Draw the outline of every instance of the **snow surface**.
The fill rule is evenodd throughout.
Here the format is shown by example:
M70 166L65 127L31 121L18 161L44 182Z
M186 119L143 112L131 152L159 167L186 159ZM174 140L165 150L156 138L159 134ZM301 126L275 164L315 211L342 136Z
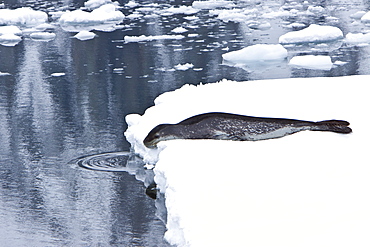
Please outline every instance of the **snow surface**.
M254 61L262 61L281 60L286 58L288 54L287 50L283 46L279 44L255 44L257 45L252 45L236 51L232 51L224 54L222 56L225 60L236 63L242 63Z
M279 37L279 43L286 44L296 43L319 42L328 42L337 40L343 38L343 34L341 30L339 28L331 26L322 26L314 24L311 24L310 26L302 30L289 32Z
M304 55L302 56L296 56L291 59L289 63L290 65L298 67L312 69L325 70L329 70L332 68L333 64L330 56L318 55Z
M135 152L140 154L147 163L155 164L155 180L164 196L168 214L166 240L179 246L251 246L314 247L370 246L370 210L370 199L367 195L370 187L370 164L367 144L370 138L369 126L370 116L367 109L370 104L368 93L370 76L360 76L317 78L303 78L238 82L224 80L218 83L195 86L187 84L180 89L160 95L155 101L155 106L148 108L142 116L135 114L126 116L128 128L125 134ZM210 140L176 140L161 142L158 149L147 149L141 142L152 128L161 123L176 123L195 114L214 111L265 117L281 117L317 121L328 119L343 119L350 122L354 133L347 135L325 132L302 132L278 139L253 142L245 142Z

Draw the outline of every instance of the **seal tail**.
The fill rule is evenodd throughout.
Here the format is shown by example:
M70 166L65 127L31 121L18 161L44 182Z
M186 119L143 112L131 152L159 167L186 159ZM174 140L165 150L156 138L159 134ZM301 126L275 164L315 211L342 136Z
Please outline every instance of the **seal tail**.
M350 123L346 121L340 120L325 120L327 121L323 121L317 122L315 123L315 127L312 129L310 130L317 131L329 131L337 133L348 134L352 132L352 128L348 127Z

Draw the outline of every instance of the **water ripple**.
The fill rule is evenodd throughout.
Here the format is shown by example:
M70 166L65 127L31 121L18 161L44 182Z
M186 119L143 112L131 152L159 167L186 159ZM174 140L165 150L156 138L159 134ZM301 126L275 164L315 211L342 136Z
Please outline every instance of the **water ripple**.
M133 157L133 153L126 151L120 152L114 152L104 153L86 156L79 158L72 162L77 164L81 167L88 169L101 171L120 172L131 172L133 167L128 167L127 165L129 161Z

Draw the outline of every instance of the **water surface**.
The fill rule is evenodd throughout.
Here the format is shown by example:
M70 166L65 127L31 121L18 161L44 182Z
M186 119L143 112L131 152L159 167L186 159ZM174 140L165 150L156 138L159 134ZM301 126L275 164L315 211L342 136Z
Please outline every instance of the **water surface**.
M271 66L228 66L222 60L221 55L228 50L236 50L252 44L263 43L276 43L279 36L288 31L283 25L293 22L328 24L340 27L344 33L368 30L365 25L354 25L349 15L359 10L366 10L370 7L368 1L353 1L349 4L341 1L309 1L310 4L322 6L328 12L328 16L298 16L268 20L272 27L267 30L251 30L245 23L225 22L203 10L193 15L160 15L147 18L125 19L122 28L112 32L93 31L98 35L93 40L81 41L71 37L76 33L65 32L57 24L54 30L56 39L48 42L39 42L26 38L14 47L0 46L0 72L4 73L0 78L0 222L0 246L166 246L163 236L166 226L156 215L154 201L145 195L144 183L126 172L108 172L85 169L72 161L78 157L109 152L128 151L130 147L123 134L127 126L123 118L128 114L137 113L142 114L159 94L178 88L185 84L213 83L224 78L243 81L276 78L369 74L369 46L350 46L343 44L333 48L315 50L305 47L291 48L290 56L297 54L319 54L330 55L332 59L345 62L343 66L337 66L328 71L293 68L287 65L287 61ZM27 6L50 13L54 11L80 8L84 1L15 1L5 1L6 9ZM124 36L171 34L171 30L182 25L189 30L184 39L128 43L123 42ZM289 8L289 1L248 2L242 8ZM153 1L159 9L181 4L191 5L191 1ZM195 67L185 71L175 70L176 64L192 63ZM135 12L137 8L122 8L126 16ZM142 8L152 1L136 1ZM329 16L336 17L340 21L334 21ZM126 1L120 1L122 7Z

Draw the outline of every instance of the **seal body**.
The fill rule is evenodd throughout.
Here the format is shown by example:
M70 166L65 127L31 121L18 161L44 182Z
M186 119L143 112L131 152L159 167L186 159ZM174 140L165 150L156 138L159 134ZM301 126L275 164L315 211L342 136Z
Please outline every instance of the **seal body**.
M166 140L179 139L211 139L224 140L247 141L255 141L282 137L288 135L304 130L319 131L328 131L345 134L353 132L348 126L349 122L340 120L330 120L317 122L305 121L293 119L254 117L234 114L213 112L214 113L206 113L194 116L184 120L176 124L161 124L152 129L144 140L144 145L149 148L155 148L158 142Z

